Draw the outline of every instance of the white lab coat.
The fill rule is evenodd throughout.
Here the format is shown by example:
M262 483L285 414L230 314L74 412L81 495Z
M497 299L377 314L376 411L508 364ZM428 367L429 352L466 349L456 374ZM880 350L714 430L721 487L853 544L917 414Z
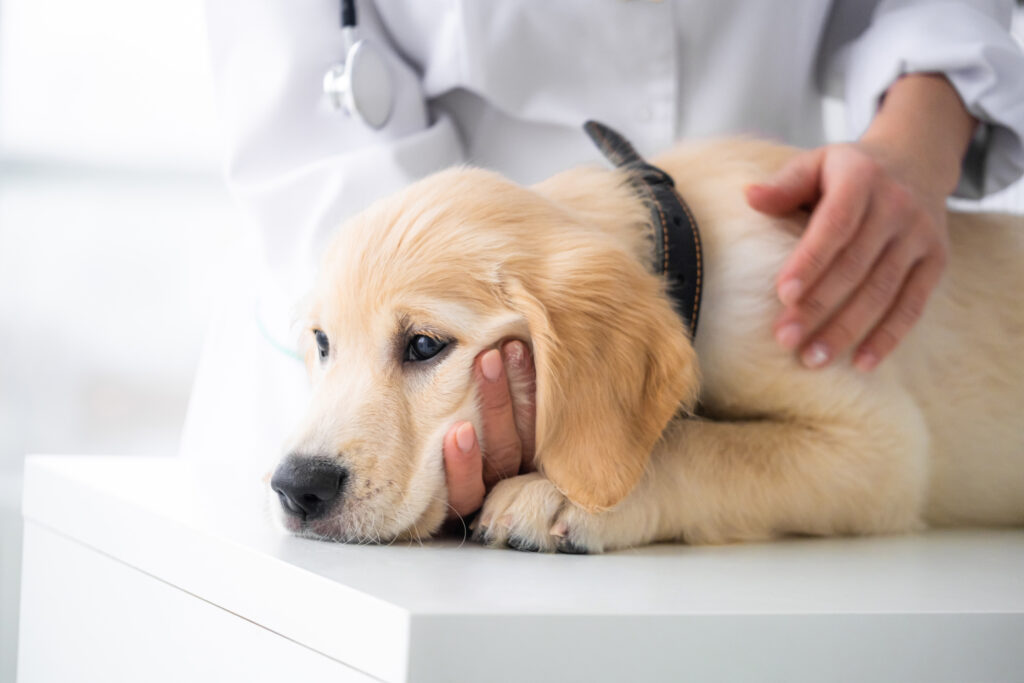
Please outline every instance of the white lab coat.
M748 132L807 147L823 143L822 91L844 98L851 140L865 130L885 89L904 72L945 72L974 116L986 123L958 193L988 193L1008 185L1024 171L1024 57L1008 32L1013 0L782 0L669 0L662 2L607 0L381 0L358 3L359 32L385 52L395 86L396 101L390 121L378 132L332 109L320 89L324 72L344 55L337 0L212 0L207 4L212 60L226 136L228 184L260 237L253 268L240 270L204 350L182 445L183 453L199 457L274 458L304 402L304 369L278 347L293 345L296 331L288 329L295 303L310 282L325 243L347 215L425 175L453 164L467 163L495 169L525 184L576 164L601 161L579 126L595 118L623 132L643 154L654 154L682 138Z

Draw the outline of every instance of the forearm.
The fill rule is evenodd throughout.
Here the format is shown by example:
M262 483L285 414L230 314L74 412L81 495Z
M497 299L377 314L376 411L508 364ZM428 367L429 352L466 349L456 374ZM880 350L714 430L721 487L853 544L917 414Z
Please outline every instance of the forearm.
M884 99L873 121L860 141L876 148L914 176L913 180L944 196L952 193L959 179L963 157L972 137L977 121L968 112L954 88L944 76L936 74L911 74L898 79L887 91Z

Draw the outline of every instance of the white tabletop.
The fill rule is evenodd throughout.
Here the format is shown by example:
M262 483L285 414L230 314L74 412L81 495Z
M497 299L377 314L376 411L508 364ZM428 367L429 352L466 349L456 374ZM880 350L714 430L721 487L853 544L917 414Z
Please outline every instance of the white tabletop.
M661 545L595 556L552 555L488 549L455 540L381 547L332 544L287 537L268 524L264 483L220 465L203 468L175 459L35 456L26 467L24 506L26 519L52 529L359 670L385 680L454 680L487 672L491 679L529 674L539 666L551 673L564 664L563 680L632 673L640 666L659 673L741 673L767 665L780 652L797 646L802 658L775 670L781 679L795 680L801 672L821 681L821 672L833 670L837 678L888 671L895 678L915 678L925 656L951 679L974 670L949 643L962 643L978 657L997 662L995 673L1024 661L1015 651L1024 643L1024 530L935 531L915 536L853 539L794 539L776 543L705 547ZM834 644L846 643L852 661L837 662Z

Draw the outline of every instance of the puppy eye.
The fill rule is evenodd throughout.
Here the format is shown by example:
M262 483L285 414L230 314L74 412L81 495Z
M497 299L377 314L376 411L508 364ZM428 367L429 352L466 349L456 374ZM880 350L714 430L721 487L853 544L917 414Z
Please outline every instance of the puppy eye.
M319 358L322 360L326 359L329 354L329 341L327 335L321 330L314 330L314 333L319 353Z
M405 360L414 362L427 360L434 357L446 347L449 343L427 335L415 335L410 339L405 352Z

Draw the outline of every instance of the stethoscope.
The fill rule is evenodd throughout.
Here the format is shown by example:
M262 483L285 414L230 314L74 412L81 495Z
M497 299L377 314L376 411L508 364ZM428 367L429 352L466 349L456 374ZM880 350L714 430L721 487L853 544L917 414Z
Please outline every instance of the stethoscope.
M379 51L372 43L359 39L356 18L355 0L341 0L341 25L346 52L344 61L330 67L323 79L323 90L335 109L340 109L359 120L365 125L375 129L381 128L390 117L394 96L389 69Z

